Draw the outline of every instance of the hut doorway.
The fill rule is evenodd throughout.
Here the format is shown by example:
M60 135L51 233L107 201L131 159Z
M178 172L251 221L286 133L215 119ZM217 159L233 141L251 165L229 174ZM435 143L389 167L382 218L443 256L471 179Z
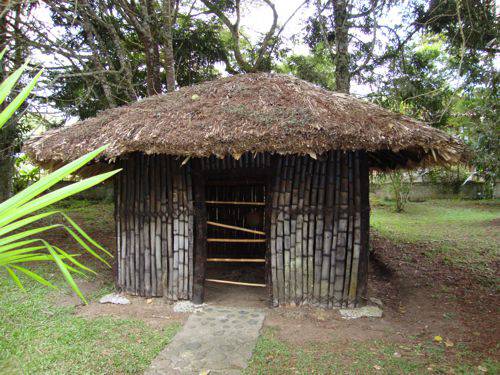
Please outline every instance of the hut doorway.
M205 193L207 214L207 251L205 284L206 288L206 301L228 304L258 304L268 300L266 293L266 258L265 207L266 187L265 183L257 182L248 183L244 181L212 181L208 180Z

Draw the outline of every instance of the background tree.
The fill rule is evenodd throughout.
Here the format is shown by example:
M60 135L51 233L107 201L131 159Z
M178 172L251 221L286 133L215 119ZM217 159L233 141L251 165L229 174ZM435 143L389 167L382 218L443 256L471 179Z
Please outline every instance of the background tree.
M361 82L366 72L371 73L379 58L377 46L381 30L385 28L379 24L384 13L393 3L392 1L378 0L314 0L315 15L310 18L305 39L310 48L314 51L319 46L326 48L329 53L335 68L335 90L346 93L350 93L351 79L357 79Z
M221 36L222 26L216 17L197 18L192 14L193 8L187 3L171 0L157 1L91 0L85 1L46 1L51 18L51 23L34 18L24 19L22 33L30 48L46 54L52 54L58 58L48 64L48 80L43 82L51 93L44 99L52 103L65 114L84 118L95 115L97 111L125 104L143 97L176 89L174 84L184 85L215 78L219 73L214 66L227 58L227 51Z
M22 19L32 11L34 5L32 3L19 1L14 2L6 1L0 2L0 50L5 52L4 58L0 60L0 82L4 80L11 72L19 68L24 62L27 54L24 40L20 37ZM19 122L19 116L13 116L9 120L0 133L0 177L0 202L11 196L13 192L13 178L14 172L15 154L19 152L22 141L23 134L25 134L27 129L23 124ZM6 107L12 97L18 93L15 89L8 96L7 101L0 103L0 111ZM28 105L23 103L19 112L22 113Z

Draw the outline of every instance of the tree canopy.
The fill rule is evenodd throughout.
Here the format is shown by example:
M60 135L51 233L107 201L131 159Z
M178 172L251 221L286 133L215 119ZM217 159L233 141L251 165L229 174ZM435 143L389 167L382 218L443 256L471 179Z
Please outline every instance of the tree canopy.
M499 25L494 2L487 0L416 0L409 2L397 0L293 0L281 3L273 0L103 0L27 1L4 1L0 8L0 48L6 47L6 58L1 71L3 75L12 70L29 55L34 57L32 64L43 65L46 70L40 89L31 101L30 112L48 108L65 118L88 118L105 109L120 106L148 96L222 76L261 71L275 71L294 75L328 89L361 95L393 110L413 116L464 138L474 150L474 167L489 181L494 181L498 173L498 140L497 117L498 45ZM15 153L27 130L14 120L9 132L4 132L1 148L0 166ZM42 116L47 123L54 123L53 118Z

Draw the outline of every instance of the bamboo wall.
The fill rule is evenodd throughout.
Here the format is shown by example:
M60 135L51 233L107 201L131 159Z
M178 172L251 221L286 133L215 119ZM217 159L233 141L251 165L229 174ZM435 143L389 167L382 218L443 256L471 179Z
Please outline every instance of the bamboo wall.
M180 161L162 156L151 156L137 154L121 161L122 172L118 174L116 186L116 206L115 210L117 237L117 264L116 281L118 288L133 294L149 297L166 295L171 300L192 298L193 272L193 231L194 223L191 168L189 164L181 166Z
M355 306L365 296L368 247L368 171L365 155L357 152L346 153L332 151L318 161L308 157L288 156L276 159L276 170L272 184L270 243L272 283L272 293L274 305L285 303L300 304L308 303L327 307L340 306Z
M116 197L117 241L118 248L116 281L118 287L130 293L145 296L165 296L170 299L191 299L194 291L203 279L204 266L200 261L206 253L201 236L206 236L206 228L195 220L206 218L204 202L195 202L194 196L203 197L204 193L192 186L203 179L214 178L223 181L225 174L239 174L250 183L253 175L266 182L268 194L266 198L267 278L272 304L310 304L326 306L353 306L362 301L366 290L369 218L368 187L368 168L365 152L332 152L316 160L306 156L277 156L244 154L239 160L210 158L191 161L181 167L181 160L164 156L148 156L137 154L121 162L124 169L117 179Z

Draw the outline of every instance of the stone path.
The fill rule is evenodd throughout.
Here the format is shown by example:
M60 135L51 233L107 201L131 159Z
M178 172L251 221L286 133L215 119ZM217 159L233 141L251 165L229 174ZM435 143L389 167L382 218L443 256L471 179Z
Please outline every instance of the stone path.
M175 336L173 340L157 357L152 363L150 368L145 372L146 375L173 374L194 374L207 373L211 375L220 374L239 374L247 366L263 323L265 314L261 310L217 307L205 307L202 312L195 313L190 316L181 331Z

